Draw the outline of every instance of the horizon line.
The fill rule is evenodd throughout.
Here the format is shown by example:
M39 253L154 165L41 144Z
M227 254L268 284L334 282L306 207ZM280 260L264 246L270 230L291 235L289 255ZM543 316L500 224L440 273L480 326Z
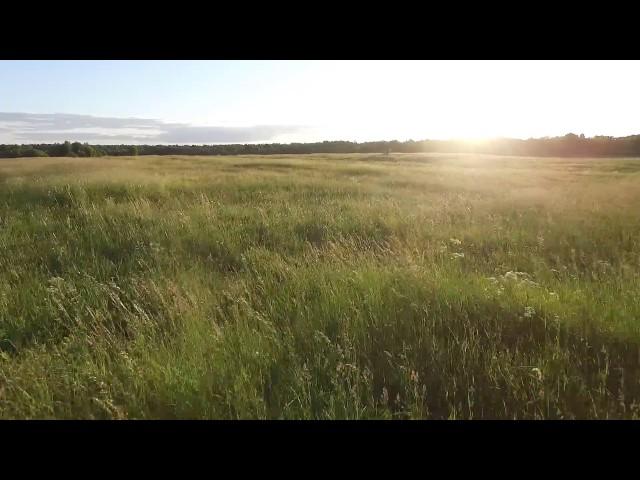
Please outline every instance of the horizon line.
M622 136L606 135L598 135L588 136L570 132L563 135L534 137L512 137L504 136L471 138L465 137L439 138L427 138L416 140L412 139L402 140L393 139L388 141L383 139L362 141L341 139L337 140L323 140L300 142L206 142L184 143L169 143L165 142L155 143L112 143L90 142L81 142L77 140L64 140L52 142L3 143L1 145L19 145L23 146L32 145L56 145L68 143L72 144L77 143L85 145L102 145L153 146L157 145L168 146L205 146L228 145L304 145L324 143L346 143L355 144L386 143L413 143L438 142L483 143L501 141L534 141L560 139L568 137L576 137L582 140L592 140L602 138L611 140L618 139L625 139L640 136L640 133Z

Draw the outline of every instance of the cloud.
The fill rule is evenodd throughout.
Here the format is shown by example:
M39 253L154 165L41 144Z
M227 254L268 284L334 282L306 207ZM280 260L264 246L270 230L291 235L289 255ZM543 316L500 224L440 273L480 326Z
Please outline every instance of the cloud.
M66 140L93 143L115 144L126 143L169 144L243 143L272 141L282 135L297 133L305 129L301 126L269 125L261 125L244 127L198 126L180 123L171 123L153 119L100 117L72 114L37 114L10 112L0 112L0 143L49 143L62 142Z
M179 126L173 127L157 137L164 143L208 143L213 141L209 139L220 139L215 141L234 143L264 141L272 139L280 135L290 133L295 133L301 130L301 127L291 126L270 126L237 127L211 127Z

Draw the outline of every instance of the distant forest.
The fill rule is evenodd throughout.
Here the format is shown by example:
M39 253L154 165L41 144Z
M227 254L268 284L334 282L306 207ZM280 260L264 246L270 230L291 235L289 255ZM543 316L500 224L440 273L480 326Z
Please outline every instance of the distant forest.
M312 143L270 144L188 145L90 145L86 143L70 142L51 144L9 145L0 145L0 158L57 156L74 157L151 155L256 155L279 154L344 153L422 153L427 152L450 153L485 153L507 155L536 156L640 156L640 135L621 137L600 136L588 137L582 135L568 134L560 137L549 137L533 139L501 139L473 142L441 140L357 142L339 141L328 141Z

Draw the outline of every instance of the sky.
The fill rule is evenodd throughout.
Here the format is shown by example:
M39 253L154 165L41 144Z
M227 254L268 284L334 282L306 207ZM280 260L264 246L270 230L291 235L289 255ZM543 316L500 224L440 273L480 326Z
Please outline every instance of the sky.
M624 136L640 133L640 61L199 61L0 61L0 143L50 143L68 140L95 143L174 144L304 142L328 140L369 141L379 140L470 139L503 137L524 138L575 134Z

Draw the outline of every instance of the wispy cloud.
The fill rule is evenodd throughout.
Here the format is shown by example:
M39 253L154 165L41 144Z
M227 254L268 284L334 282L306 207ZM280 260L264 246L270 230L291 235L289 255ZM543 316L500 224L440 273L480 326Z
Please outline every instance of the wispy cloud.
M298 133L305 128L301 126L271 125L260 125L244 127L198 126L180 123L170 123L154 119L98 117L88 115L68 114L37 114L10 112L0 112L0 143L37 143L60 142L65 140L107 144L120 143L177 144L225 143L244 143L272 141L282 135Z

